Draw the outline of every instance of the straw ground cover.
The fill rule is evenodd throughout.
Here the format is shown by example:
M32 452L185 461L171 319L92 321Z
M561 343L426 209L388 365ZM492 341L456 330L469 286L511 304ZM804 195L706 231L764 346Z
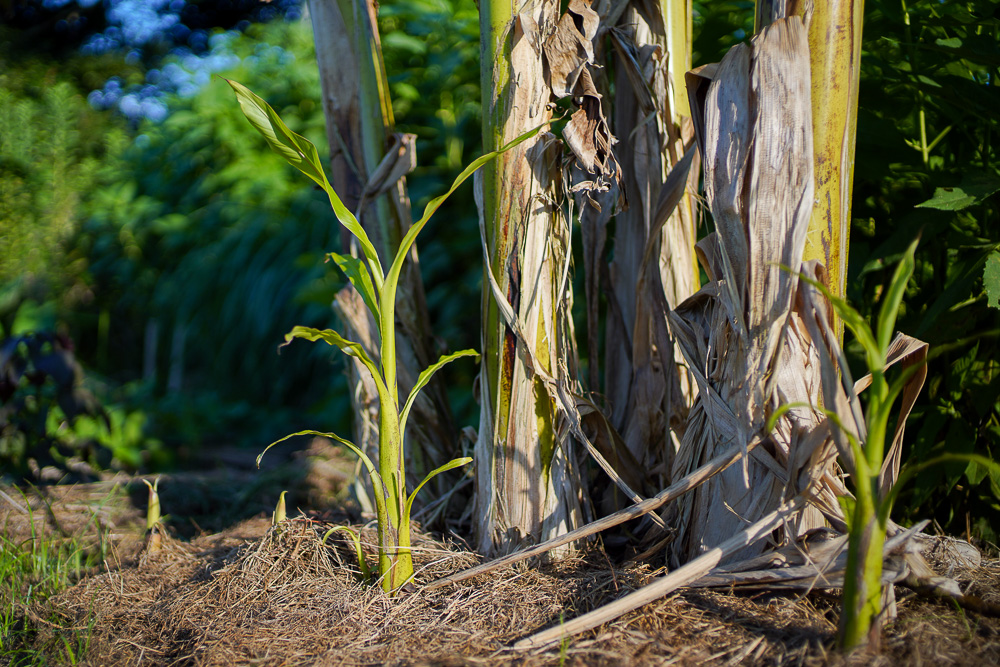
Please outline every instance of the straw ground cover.
M821 593L791 594L751 589L746 591L689 589L647 605L613 622L540 651L512 651L509 647L537 630L555 626L636 590L658 574L651 565L613 562L599 549L539 567L518 564L451 586L428 590L423 585L473 565L480 559L458 543L415 530L412 543L417 589L392 598L378 588L359 585L352 543L338 536L322 541L333 519L328 511L291 517L278 531L266 514L187 543L165 534L159 553L116 548L121 564L101 569L47 601L28 604L19 620L33 632L21 636L9 663L69 662L58 654L67 629L86 629L88 641L73 650L80 664L209 665L249 664L546 665L851 664L834 654L838 598ZM900 588L898 620L888 629L883 656L863 664L994 664L1000 657L1000 621L982 612L1000 606L1000 562L992 560L980 567L953 573L969 596L980 596L981 611L960 610ZM354 524L370 557L378 549L374 524ZM130 529L136 545L145 525L137 520Z

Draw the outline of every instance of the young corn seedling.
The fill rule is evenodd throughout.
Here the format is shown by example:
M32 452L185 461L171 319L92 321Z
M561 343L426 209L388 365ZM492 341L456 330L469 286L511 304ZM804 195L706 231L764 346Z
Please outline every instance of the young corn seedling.
M147 516L146 522L147 526L147 553L155 553L161 550L162 539L162 529L160 500L158 494L158 486L159 478L157 478L152 485L146 478L142 480L148 488L148 493Z
M297 338L328 343L359 360L372 376L379 396L379 459L377 467L364 452L351 442L334 434L306 431L292 434L268 446L261 455L276 444L296 435L322 435L331 438L349 448L360 457L372 481L377 512L379 547L379 573L383 589L391 595L413 576L410 536L410 513L417 492L434 476L471 462L469 457L455 459L428 474L411 494L406 493L402 440L410 410L419 392L440 368L456 358L479 355L473 350L464 350L442 357L420 374L409 396L401 406L399 400L395 348L395 302L397 286L403 264L417 236L431 216L452 193L481 166L541 131L539 127L519 137L499 150L478 158L457 177L448 191L428 203L421 218L413 224L400 243L396 256L386 273L367 234L356 218L345 206L328 181L314 145L303 137L291 131L265 101L237 82L227 81L235 92L243 112L252 125L261 133L274 151L326 191L337 219L358 241L364 259L335 253L329 254L359 293L377 323L380 339L381 365L377 366L359 343L348 340L335 331L296 326L285 337L285 345Z
M280 495L274 511L272 515L272 525L275 526L286 520L286 503L285 498L287 491L283 490Z
M821 292L861 346L871 378L865 415L865 433L859 435L846 426L840 415L824 408L802 404L785 404L770 417L768 429L772 428L784 413L795 407L811 407L820 411L846 436L852 456L854 498L842 498L848 525L848 550L839 634L840 649L849 650L866 645L878 646L883 595L882 582L884 546L892 507L902 487L919 472L931 466L953 461L974 462L996 471L998 464L980 455L948 454L904 468L895 482L885 490L880 484L893 405L920 366L914 365L901 372L890 382L886 375L888 356L897 317L905 290L914 270L914 256L917 245L915 240L908 248L896 269L883 299L874 331L862 315L844 300L835 296L821 283L804 276L799 277Z

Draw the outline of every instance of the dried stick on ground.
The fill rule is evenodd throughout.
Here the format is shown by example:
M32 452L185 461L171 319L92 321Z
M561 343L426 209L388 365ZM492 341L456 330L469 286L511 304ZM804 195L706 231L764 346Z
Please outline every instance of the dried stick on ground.
M706 575L726 557L769 536L772 531L781 525L805 506L805 498L800 495L771 512L749 527L675 571L612 603L565 623L536 634L515 644L513 648L521 650L539 648L554 644L562 639L597 627L659 598Z
M442 578L425 586L423 590L432 590L486 573L547 552L558 547L580 540L610 528L645 515L659 508L702 484L716 474L740 460L744 451L751 451L760 444L761 440L754 440L745 447L735 446L726 452L716 457L701 467L653 497L590 523L566 534L549 540L539 545L518 551L509 555Z

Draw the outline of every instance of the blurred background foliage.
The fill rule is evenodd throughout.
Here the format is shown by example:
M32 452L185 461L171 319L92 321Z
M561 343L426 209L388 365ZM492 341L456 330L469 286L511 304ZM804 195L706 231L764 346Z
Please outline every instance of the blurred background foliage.
M321 255L340 246L334 219L318 194L266 150L239 113L229 90L213 73L241 80L267 99L296 130L325 148L310 25L299 2L156 0L137 4L129 0L13 0L0 4L0 316L5 335L42 329L70 335L89 384L118 425L115 437L97 420L61 425L67 441L116 439L116 463L130 469L195 464L221 445L246 444L248 461L262 444L299 427L348 430L348 388L335 358L317 346L290 346L279 357L274 348L291 325L329 326L329 302L340 283ZM1000 260L997 151L1000 59L1000 4L997 0L869 2L866 6L848 297L867 315L875 313L892 264L915 234L922 234L916 277L908 290L900 328L931 343L929 378L908 425L904 463L950 450L995 456L1000 448L1000 310L988 307L984 267ZM378 15L398 130L417 133L419 166L407 181L417 211L480 151L478 17L474 0L384 0ZM421 239L420 256L435 332L449 349L478 346L481 257L471 188L463 188L434 217ZM903 519L930 515L947 531L993 541L1000 524L1000 482L976 466L955 465L923 473L898 505ZM695 65L712 62L752 33L753 2L695 2ZM449 383L459 424L475 423L471 370L457 365Z

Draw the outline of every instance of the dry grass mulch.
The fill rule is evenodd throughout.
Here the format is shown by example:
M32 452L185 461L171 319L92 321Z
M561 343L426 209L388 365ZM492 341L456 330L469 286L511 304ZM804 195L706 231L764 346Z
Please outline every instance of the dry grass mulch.
M507 649L513 642L635 590L653 575L645 565L614 566L599 552L538 567L518 565L442 589L422 591L418 585L474 565L479 558L455 545L415 535L416 588L395 598L360 583L352 548L341 532L321 541L331 524L300 516L273 529L265 519L253 519L224 532L185 543L168 538L159 554L144 554L86 579L28 614L39 620L33 648L47 653L66 627L89 633L80 661L97 665L215 665L260 664L375 665L848 665L994 665L1000 663L1000 619L965 611L898 589L899 618L888 630L884 654L845 659L832 651L839 601L832 595L731 594L711 591L687 591L659 601L545 652L517 653ZM1000 560L974 571L956 575L968 591L995 605L1000 603ZM371 529L363 532L366 543L375 541Z

